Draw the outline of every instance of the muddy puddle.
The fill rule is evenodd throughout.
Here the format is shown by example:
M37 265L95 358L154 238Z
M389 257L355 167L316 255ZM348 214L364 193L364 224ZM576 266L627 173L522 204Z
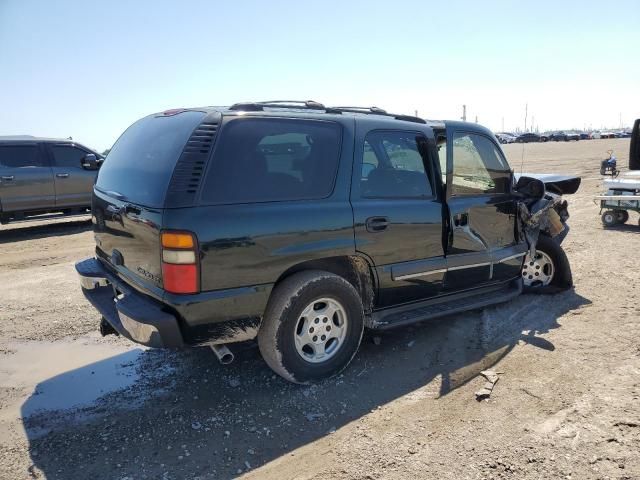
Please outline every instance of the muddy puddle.
M83 341L69 341L56 343L42 342L16 342L2 346L3 353L0 359L0 388L6 391L10 390L14 393L4 400L9 403L3 405L0 421L10 421L19 417L26 418L36 413L54 410L67 410L91 405L100 398L111 393L131 387L140 379L140 363L146 350L138 347L128 347L106 344L99 344L88 339Z

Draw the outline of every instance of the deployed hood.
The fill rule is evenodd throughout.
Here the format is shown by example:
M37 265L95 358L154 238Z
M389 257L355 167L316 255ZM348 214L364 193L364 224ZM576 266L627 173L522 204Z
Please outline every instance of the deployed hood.
M581 183L581 178L571 175L553 174L523 173L514 175L516 183L520 177L528 177L537 179L544 182L546 190L550 192L562 195L565 194L572 194L577 191Z

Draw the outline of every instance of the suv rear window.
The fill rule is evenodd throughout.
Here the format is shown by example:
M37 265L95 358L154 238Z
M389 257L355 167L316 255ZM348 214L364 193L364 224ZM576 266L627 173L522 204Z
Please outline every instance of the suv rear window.
M231 120L223 129L220 135L211 166L208 171L202 194L203 203L245 203L326 198L332 192L337 169L341 138L341 128L337 123L322 121L282 119L276 118Z
M175 167L185 145L194 129L198 126L206 114L198 111L188 111L171 116L148 116L131 125L116 142L106 158L99 172L96 187L105 193L114 192L128 201L150 207L162 207L167 189Z

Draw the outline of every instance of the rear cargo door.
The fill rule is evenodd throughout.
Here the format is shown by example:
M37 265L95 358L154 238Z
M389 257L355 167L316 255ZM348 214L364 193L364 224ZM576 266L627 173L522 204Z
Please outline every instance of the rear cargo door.
M98 256L111 265L120 276L135 286L159 297L162 295L162 278L160 236L164 208L170 185L176 182L173 176L178 174L178 166L185 158L189 158L192 138L206 114L199 111L182 111L182 112L149 116L133 124L116 142L100 169L94 190L92 209ZM187 180L192 181L193 173Z

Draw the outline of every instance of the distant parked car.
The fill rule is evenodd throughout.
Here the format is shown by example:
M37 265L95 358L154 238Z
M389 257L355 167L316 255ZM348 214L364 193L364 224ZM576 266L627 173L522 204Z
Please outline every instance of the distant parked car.
M582 132L578 135L580 136L580 140L590 140L592 138L590 134L586 132Z
M579 141L580 139L580 134L576 132L569 132L568 134L567 132L567 137L568 141L573 141L571 140Z
M561 131L552 133L549 137L549 140L557 142L560 141L568 141L568 137L566 133Z
M597 131L594 131L590 133L591 140L592 139L598 139L602 138L601 133Z
M541 138L539 134L533 133L524 133L517 137L516 140L517 143L523 143L540 142Z
M60 212L64 214L85 213L89 212L94 181L103 158L100 154L68 139L54 139L40 138L27 135L23 136L0 137L0 224L48 213Z
M496 133L495 135L498 140L501 144L506 144L513 143L516 141L516 137L510 134L506 133Z

